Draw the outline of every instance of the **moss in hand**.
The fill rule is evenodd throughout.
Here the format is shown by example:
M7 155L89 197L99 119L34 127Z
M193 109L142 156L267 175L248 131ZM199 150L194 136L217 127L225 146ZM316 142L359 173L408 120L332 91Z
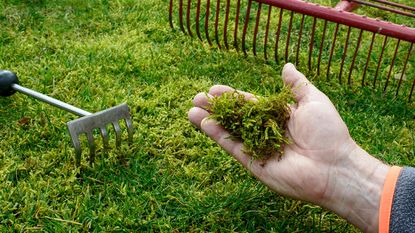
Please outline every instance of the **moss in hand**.
M284 87L281 92L267 97L258 97L254 100L247 100L244 95L237 92L238 91L225 93L220 96L215 97L210 100L210 106L211 118L215 119L222 126L229 131L233 140L241 140L247 153L256 159L266 159L273 155L282 156L282 145L289 143L288 139L285 135L286 124L290 116L290 111L288 104L292 97L292 91L288 88Z

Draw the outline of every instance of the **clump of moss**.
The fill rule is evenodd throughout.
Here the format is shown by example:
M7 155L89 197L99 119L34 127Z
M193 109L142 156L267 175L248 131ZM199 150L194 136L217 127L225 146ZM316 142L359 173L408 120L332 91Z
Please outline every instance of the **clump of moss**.
M265 97L258 96L255 100L247 100L244 95L237 92L238 91L225 93L220 96L215 97L210 100L210 104L211 118L215 119L221 125L230 132L232 139L242 141L247 153L256 159L266 159L278 152L277 154L282 155L282 145L289 143L288 139L285 135L286 124L290 116L290 111L288 104L292 99L292 93L290 89L284 87L281 92Z

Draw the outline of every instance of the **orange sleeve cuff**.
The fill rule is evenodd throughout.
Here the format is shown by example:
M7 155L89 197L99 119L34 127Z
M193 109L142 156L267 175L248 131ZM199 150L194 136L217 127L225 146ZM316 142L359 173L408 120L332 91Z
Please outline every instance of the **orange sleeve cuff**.
M393 166L389 171L386 178L381 196L379 212L379 233L389 233L390 219L392 208L392 204L394 196L396 184L400 174L402 167Z

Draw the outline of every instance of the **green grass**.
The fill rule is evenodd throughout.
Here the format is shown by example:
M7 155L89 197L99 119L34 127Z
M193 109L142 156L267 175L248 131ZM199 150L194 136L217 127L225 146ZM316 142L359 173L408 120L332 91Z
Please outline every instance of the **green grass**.
M154 0L83 1L79 0L52 1L34 0L0 0L0 68L17 71L22 85L93 112L127 102L131 108L135 128L134 143L129 147L123 146L123 155L112 151L106 155L100 153L94 166L89 167L85 157L82 162L83 172L78 176L72 148L65 123L77 117L20 94L0 99L0 228L1 232L80 232L84 231L99 232L161 231L166 232L242 231L299 232L352 232L357 230L335 215L316 206L282 197L270 191L257 181L228 155L187 121L187 111L191 106L191 100L196 93L207 90L213 84L225 84L261 95L272 93L281 88L281 66L249 56L245 58L233 50L226 52L212 48L169 27L167 15L168 1ZM310 77L332 100L349 127L353 138L371 154L391 164L415 166L415 105L400 98L386 97L368 87L338 85L334 78L327 82L310 72ZM339 69L339 64L335 64L333 69Z

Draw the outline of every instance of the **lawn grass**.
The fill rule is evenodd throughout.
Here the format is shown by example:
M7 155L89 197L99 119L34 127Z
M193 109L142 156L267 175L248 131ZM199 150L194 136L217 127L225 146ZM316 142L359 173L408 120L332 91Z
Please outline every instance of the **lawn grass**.
M212 48L180 33L177 27L173 30L168 26L168 1L154 0L83 1L79 0L50 1L36 0L0 0L0 68L12 70L18 74L22 85L93 112L125 102L131 107L135 129L134 142L130 147L124 146L121 154L114 150L105 155L100 153L94 166L90 167L85 157L82 162L83 171L78 176L79 168L75 167L74 154L65 123L77 117L20 94L0 99L0 228L1 232L83 232L125 232L138 231L187 232L191 231L244 232L261 231L280 232L357 232L355 228L332 213L310 204L282 197L268 190L214 143L187 121L187 111L191 106L191 100L196 93L207 90L213 84L225 84L258 94L265 95L278 91L282 85L280 75L282 66L249 56L245 58L233 50L228 52ZM310 73L313 82L331 98L348 126L354 139L371 154L391 164L415 166L415 106L402 98L382 97L381 92L370 87L339 85L335 78L328 81Z

